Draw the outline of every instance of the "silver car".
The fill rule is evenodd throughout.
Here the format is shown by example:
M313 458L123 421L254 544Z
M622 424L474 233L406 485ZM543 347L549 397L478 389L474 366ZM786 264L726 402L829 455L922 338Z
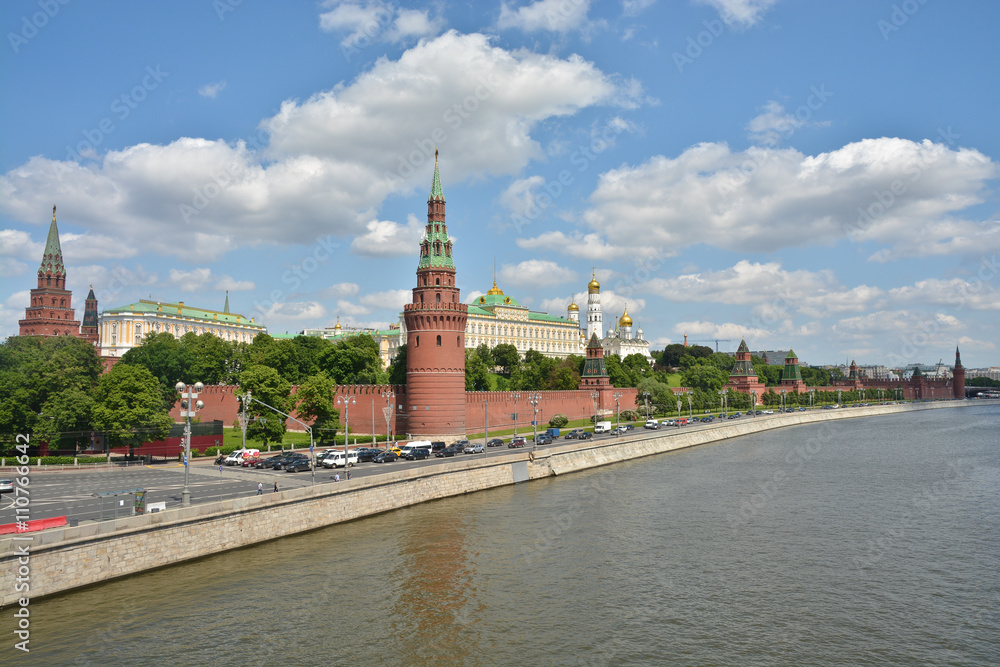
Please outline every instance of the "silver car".
M473 443L465 446L464 453L469 454L484 453L485 451L483 444L479 443Z

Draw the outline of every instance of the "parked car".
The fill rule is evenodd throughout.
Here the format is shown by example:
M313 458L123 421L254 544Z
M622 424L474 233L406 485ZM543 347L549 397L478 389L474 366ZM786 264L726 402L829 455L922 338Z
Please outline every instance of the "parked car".
M504 442L501 438L495 438L491 439L487 442L487 447L498 447L503 446Z
M544 445L551 444L553 441L552 436L546 433L541 433L534 439L535 445Z
M7 479L2 479L0 482L0 493L9 493L14 491L13 480Z
M383 450L378 448L365 448L358 451L358 462L372 462L374 458L383 452Z
M806 411L808 409L805 407L799 407L799 411L802 412Z
M467 438L462 438L457 441L453 446L463 451L464 451L465 447L471 444Z
M471 454L484 453L486 448L480 443L472 443L464 448L464 453Z
M297 459L292 461L284 466L285 472L295 472L308 471L312 469L310 460L307 458L305 459Z
M508 444L508 448L516 448L525 447L527 443L525 437L521 436L515 436Z
M580 440L588 440L593 438L593 433L592 433L588 431L583 431L578 435L577 439Z
M300 453L294 453L281 460L276 461L271 467L275 470L284 470L288 466L293 464L301 460L305 460L308 461L308 456Z
M393 462L399 460L399 456L395 452L390 450L391 451L386 451L376 456L373 460L374 463L378 463Z
M444 450L448 446L443 442L436 441L431 443L431 447L430 449L432 454L435 454L440 451Z
M272 468L274 464L279 460L284 458L286 455L282 453L258 460L253 466L257 469L267 469Z
M244 449L242 450L237 450L231 453L224 461L225 465L231 466L240 465L245 457L256 455L259 455L259 449Z
M564 437L564 439L578 439L580 435L583 431L579 429L573 429L567 433Z
M240 465L243 467L254 467L256 463L260 460L259 454L255 454L248 456L244 457Z
M456 447L452 446L446 448L435 453L435 456L440 458L447 457L452 457L458 454L462 453L462 451Z
M739 413L735 413L728 416L728 418L730 420L739 418L741 416Z
M430 449L426 448L417 448L409 450L405 455L406 460L422 460L427 459L430 455Z
M352 466L358 463L359 459L357 453L349 451L346 457L343 451L337 451L332 454L324 458L322 465L327 468L336 468Z
M625 433L629 430L626 426L622 425L613 429L612 433L616 435L620 435Z

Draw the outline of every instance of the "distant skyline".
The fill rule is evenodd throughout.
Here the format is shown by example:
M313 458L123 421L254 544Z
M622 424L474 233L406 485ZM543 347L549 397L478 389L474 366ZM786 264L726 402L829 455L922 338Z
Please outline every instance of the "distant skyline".
M470 302L491 287L495 260L498 287L533 309L564 316L571 298L583 305L592 269L601 283L605 327L615 324L625 308L656 350L684 339L733 352L744 335L751 349L794 349L804 364L953 364L956 344L967 368L1000 364L1000 204L998 200L1000 61L993 34L1000 21L998 3L870 2L807 3L790 0L551 0L494 3L292 2L48 3L2 3L4 96L0 100L0 337L14 335L26 308L55 203L69 282L79 314L90 283L103 310L147 298L221 310L229 289L230 307L281 333L328 326L385 327L396 322L413 286L436 148L463 302Z

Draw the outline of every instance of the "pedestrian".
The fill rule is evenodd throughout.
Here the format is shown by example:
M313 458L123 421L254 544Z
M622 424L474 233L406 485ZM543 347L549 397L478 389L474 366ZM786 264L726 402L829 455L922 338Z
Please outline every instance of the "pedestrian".
M346 475L346 480L350 480L351 478L351 471L349 470L347 470Z
M340 480L340 476L339 473L335 473L334 477L334 481L337 482L341 481Z
M274 485L274 487L273 492L276 493L278 492L278 484L275 480Z
M255 495L263 495L263 486L262 482L259 481L257 487L257 494Z

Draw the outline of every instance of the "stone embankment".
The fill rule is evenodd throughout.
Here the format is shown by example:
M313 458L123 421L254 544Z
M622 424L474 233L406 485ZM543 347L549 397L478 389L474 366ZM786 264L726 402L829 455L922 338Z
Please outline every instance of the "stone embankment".
M939 402L811 411L719 422L710 427L670 429L631 434L627 437L594 441L570 441L532 454L524 449L486 458L460 459L435 465L289 490L285 492L220 501L139 516L53 529L0 540L0 606L10 605L22 597L35 598L278 538L429 501L545 477L564 474L782 427L842 419L976 404L965 401ZM30 589L23 589L25 566Z

